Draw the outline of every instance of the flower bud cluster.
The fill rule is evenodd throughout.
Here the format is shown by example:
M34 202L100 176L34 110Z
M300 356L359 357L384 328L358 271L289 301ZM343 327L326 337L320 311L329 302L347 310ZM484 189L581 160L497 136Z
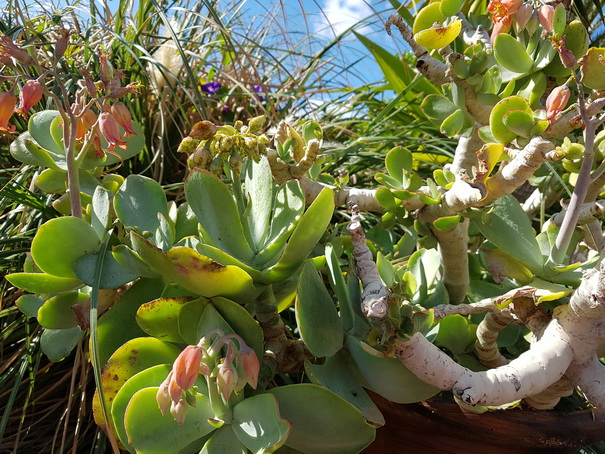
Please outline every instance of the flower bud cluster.
M264 125L265 117L261 116L250 119L248 126L244 126L242 122L238 121L232 126L225 126L217 127L209 121L203 121L196 123L188 136L184 138L177 151L189 154L188 164L190 168L200 168L208 170L218 175L223 173L226 164L234 174L239 175L243 169L243 158L250 158L257 162L262 155L266 154L266 148L270 142L269 138L264 134L258 134Z
M198 345L188 345L177 358L174 363L171 371L166 379L160 386L156 396L159 407L163 415L170 411L175 420L182 426L189 406L194 406L197 389L194 385L200 375L206 377L209 386L215 386L223 401L226 405L233 393L239 394L248 383L255 390L257 386L260 364L256 354L238 334L225 334L219 330L215 330L202 338Z

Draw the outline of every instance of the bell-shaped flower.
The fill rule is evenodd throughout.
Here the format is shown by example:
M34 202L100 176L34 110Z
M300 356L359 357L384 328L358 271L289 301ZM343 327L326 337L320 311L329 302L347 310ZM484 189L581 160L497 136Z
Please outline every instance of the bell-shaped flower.
M174 374L168 384L168 393L173 402L177 402L182 398L183 390L177 383L174 378Z
M43 88L39 81L35 80L30 80L25 83L19 95L20 103L16 111L15 111L27 119L27 115L30 109L42 99L43 93Z
M517 11L515 15L515 29L519 34L523 30L532 16L534 10L532 5L528 2L524 2Z
M76 138L81 141L85 136L87 132L91 130L97 120L97 116L95 114L91 109L87 109L82 116L78 119L77 125Z
M128 109L124 103L120 102L115 102L111 107L111 112L116 120L120 126L124 129L126 138L132 135L136 135L136 131L133 129L132 118L130 113Z
M162 415L165 415L169 410L171 406L172 400L169 393L169 384L172 378L173 373L172 370L168 376L160 386L156 395L156 400L159 406Z
M260 369L260 364L257 356L254 350L246 345L240 349L239 354L240 359L246 376L246 382L254 389L256 389L258 382L258 377Z
M566 85L562 85L555 88L550 94L547 98L546 103L546 107L547 119L551 124L555 118L566 106L569 100L570 96L570 89Z
M541 24L544 29L550 34L553 30L555 8L550 5L543 5L538 11L538 17Z
M188 409L188 405L184 399L180 399L177 403L173 402L171 406L170 411L176 422L181 426L183 425L185 420Z
M0 55L7 57L12 57L20 63L24 65L31 65L35 63L34 57L32 57L25 51L16 45L14 43L10 37L6 35L0 35Z
M574 54L570 50L566 48L565 43L565 36L561 36L555 39L552 39L553 46L557 51L561 60L562 64L567 68L571 68L575 66L577 62Z
M175 381L182 390L189 390L194 384L199 375L200 371L201 348L196 345L189 345L180 354L175 361L173 366L174 378Z
M222 396L225 401L228 401L236 386L238 381L238 375L236 370L231 361L224 361L219 367L217 378L217 385Z
M491 0L489 4L487 9L492 15L492 19L494 23L502 22L506 25L510 26L512 22L512 16L518 11L522 4L524 0Z
M120 148L127 149L126 143L121 137L118 124L114 117L110 113L106 112L102 112L99 117L99 126L101 133L108 143L109 145L109 150L113 150L117 144Z
M13 125L9 125L8 123L13 113L17 100L16 96L9 92L5 92L0 94L0 131L7 131L12 132L17 128Z

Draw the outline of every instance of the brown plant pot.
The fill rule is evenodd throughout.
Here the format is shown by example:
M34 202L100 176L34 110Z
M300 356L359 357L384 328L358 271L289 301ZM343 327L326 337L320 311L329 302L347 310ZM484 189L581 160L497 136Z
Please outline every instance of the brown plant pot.
M424 402L406 405L393 403L373 393L372 398L385 417L386 425L378 429L375 442L364 450L364 454L404 453L409 454L420 453L460 454L487 453L492 454L575 453L581 447L605 439L605 412L598 412L589 410L566 413L555 411L539 411L522 408L478 414L465 412L451 399L439 396Z

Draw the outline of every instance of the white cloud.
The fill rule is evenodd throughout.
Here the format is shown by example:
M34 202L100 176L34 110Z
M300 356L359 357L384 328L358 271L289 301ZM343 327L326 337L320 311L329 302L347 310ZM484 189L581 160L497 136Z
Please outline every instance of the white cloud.
M373 10L369 5L372 0L325 0L322 7L323 13L319 11L319 22L316 27L316 31L321 34L330 38L338 35L357 23L373 14ZM356 32L364 33L368 30L367 26L356 28Z

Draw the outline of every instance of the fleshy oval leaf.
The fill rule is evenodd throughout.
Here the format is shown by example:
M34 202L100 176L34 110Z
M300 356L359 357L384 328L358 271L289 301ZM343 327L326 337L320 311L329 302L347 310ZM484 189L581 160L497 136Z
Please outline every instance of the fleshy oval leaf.
M419 32L414 35L414 39L419 45L424 47L427 49L440 49L452 43L459 35L462 27L462 21L457 20L446 26L435 28L430 28Z
M532 68L534 64L533 60L529 55L524 46L509 34L504 33L498 35L494 42L494 56L499 64L506 69L515 73L523 74L529 72Z

